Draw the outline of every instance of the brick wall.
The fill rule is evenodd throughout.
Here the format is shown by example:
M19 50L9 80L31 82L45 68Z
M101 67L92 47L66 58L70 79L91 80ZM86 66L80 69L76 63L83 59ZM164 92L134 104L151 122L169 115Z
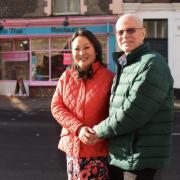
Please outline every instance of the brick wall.
M44 12L44 7L48 6L47 5L47 1L45 0L0 0L0 18L12 18L29 17L42 17L47 15Z
M112 3L112 0L86 0L84 1L86 6L87 6L87 10L86 14L90 15L95 14L112 14L112 12L109 8L110 3Z
M29 96L32 97L52 97L54 93L56 87L52 86L30 86L29 89Z

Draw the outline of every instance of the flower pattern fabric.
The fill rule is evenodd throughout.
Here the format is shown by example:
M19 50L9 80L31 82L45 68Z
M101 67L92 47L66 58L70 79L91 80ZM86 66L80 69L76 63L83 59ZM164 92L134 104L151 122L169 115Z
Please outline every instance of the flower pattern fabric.
M67 168L68 180L109 180L109 178L107 166L107 157L99 157L81 158L77 159L72 157L67 157Z

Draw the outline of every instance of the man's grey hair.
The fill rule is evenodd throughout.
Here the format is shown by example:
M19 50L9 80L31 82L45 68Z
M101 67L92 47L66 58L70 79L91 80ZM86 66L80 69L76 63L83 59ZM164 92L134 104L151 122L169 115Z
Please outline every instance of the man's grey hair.
M128 13L130 14L125 14L120 16L117 21L116 24L116 30L118 28L119 24L120 23L122 19L130 17L131 18L135 20L136 20L140 27L143 27L143 19L137 15L136 14L132 14Z

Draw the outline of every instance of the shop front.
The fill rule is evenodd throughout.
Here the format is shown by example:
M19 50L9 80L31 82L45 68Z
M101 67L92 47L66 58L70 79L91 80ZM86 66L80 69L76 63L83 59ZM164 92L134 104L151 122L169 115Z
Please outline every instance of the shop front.
M38 96L51 96L54 91L56 85L59 78L64 71L71 65L72 61L71 54L70 39L73 33L79 29L86 29L92 31L97 37L100 41L102 45L103 51L103 60L107 65L109 69L114 70L114 66L111 55L114 50L115 52L115 39L113 27L113 23L103 23L87 25L58 26L54 26L48 25L42 27L40 23L38 26L24 27L21 21L22 27L4 27L0 32L0 95L15 95ZM21 89L23 84L24 90ZM18 85L21 88L17 88Z

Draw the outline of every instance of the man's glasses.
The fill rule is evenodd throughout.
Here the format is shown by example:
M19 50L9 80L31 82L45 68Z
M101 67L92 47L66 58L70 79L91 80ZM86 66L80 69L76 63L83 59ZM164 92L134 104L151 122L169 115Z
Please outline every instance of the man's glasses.
M124 30L120 30L116 32L117 35L122 36L124 33L125 32L129 34L133 34L139 29L144 29L142 28L128 28Z

